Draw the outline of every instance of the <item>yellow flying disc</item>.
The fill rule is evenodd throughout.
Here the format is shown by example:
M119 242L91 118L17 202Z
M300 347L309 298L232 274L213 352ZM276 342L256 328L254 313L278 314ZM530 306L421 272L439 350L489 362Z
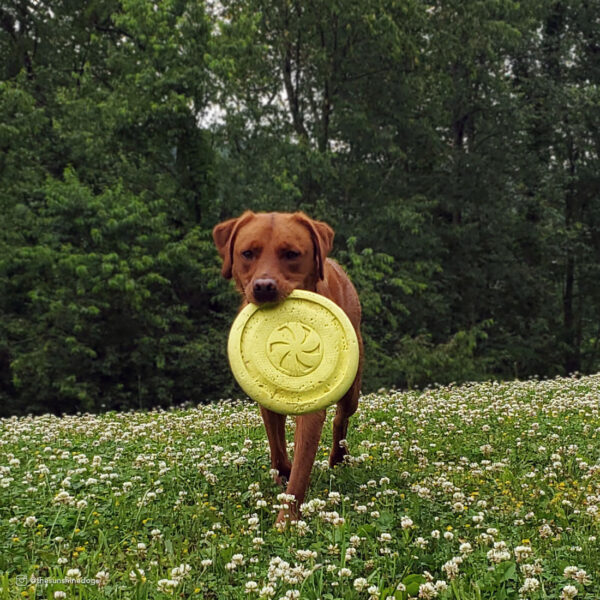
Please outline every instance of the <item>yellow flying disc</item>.
M338 305L321 295L303 290L294 290L283 303L272 305L248 305L237 315L229 334L228 353L231 369L238 383L251 398L272 411L283 414L302 414L319 410L337 402L349 389L357 373L359 358L359 351L356 333L348 317Z

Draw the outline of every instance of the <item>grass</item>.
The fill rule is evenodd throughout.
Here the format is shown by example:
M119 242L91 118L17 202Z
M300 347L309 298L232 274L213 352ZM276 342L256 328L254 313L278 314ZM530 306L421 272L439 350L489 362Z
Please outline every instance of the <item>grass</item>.
M554 380L450 386L419 392L381 392L363 397L348 434L351 461L331 471L328 467L332 409L312 477L302 521L281 532L272 527L279 505L285 501L270 475L266 438L256 405L233 400L184 410L0 419L0 598L199 598L406 599L410 597L450 599L600 599L600 380L598 376Z

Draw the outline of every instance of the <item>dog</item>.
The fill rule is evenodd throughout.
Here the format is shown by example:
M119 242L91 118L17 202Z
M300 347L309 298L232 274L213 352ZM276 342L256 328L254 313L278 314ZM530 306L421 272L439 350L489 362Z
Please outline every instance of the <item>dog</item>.
M361 309L358 295L348 276L337 262L327 257L332 248L334 231L328 224L310 218L302 212L288 213L255 213L247 210L240 216L215 225L212 238L223 261L222 276L233 280L243 299L240 310L249 303L257 304L282 302L295 289L309 290L329 298L345 311L357 334L360 356L357 376L348 391L338 403L333 424L333 445L329 458L330 467L342 462L348 451L345 442L350 417L357 410L363 363L363 345L360 331ZM296 499L279 512L276 522L297 519L304 501L326 414L325 409L296 417L293 464L289 459L286 448L285 431L286 417L260 406L269 444L272 469L276 470L275 481L287 490Z

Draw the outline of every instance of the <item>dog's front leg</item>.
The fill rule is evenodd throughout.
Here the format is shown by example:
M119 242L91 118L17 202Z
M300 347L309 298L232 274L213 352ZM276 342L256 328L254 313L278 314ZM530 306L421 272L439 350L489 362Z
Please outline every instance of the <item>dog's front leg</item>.
M316 455L326 414L325 409L317 412L298 416L296 422L296 428L294 440L294 455L290 477L286 492L294 496L295 500L288 503L289 508L280 510L277 519L277 523L287 519L296 520L299 514L299 508L304 500L309 481L312 468Z
M350 417L357 411L360 385L360 376L357 376L349 391L346 394L337 404L336 414L333 421L333 444L329 459L329 463L331 467L343 462L344 458L348 453L346 446L341 446L339 443L346 439L347 431Z
M271 466L279 472L274 478L277 484L284 486L290 476L291 468L291 463L288 457L287 452L285 434L285 426L286 416L271 411L261 406L260 410L266 430L271 454Z

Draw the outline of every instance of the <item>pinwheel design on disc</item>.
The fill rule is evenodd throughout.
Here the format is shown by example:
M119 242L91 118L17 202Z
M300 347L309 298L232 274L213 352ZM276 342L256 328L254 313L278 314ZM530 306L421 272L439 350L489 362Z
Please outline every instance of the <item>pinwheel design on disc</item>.
M299 377L309 374L319 366L323 357L323 345L319 334L307 324L296 321L291 321L274 329L267 340L267 355L272 365L281 372L291 376Z

